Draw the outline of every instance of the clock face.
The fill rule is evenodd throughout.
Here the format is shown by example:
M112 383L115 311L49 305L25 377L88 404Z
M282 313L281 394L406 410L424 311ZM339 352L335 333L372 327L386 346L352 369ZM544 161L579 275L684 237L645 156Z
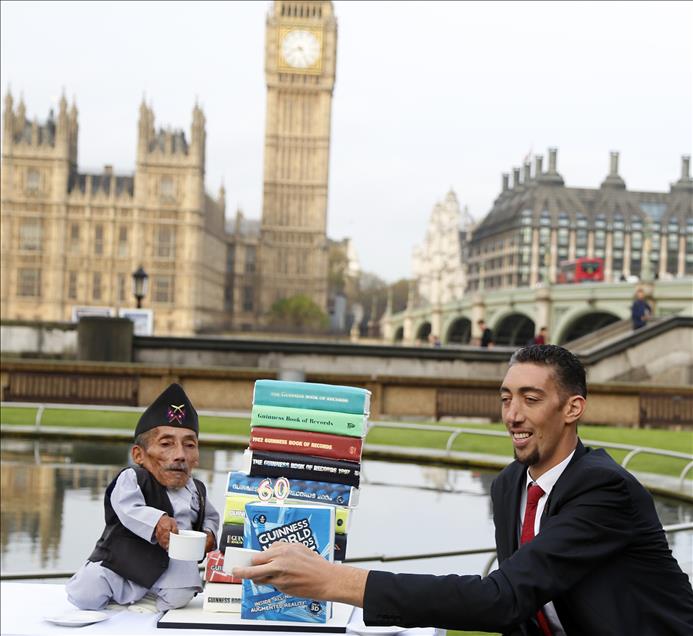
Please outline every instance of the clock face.
M311 67L315 64L320 55L320 43L317 37L309 31L303 30L292 30L287 33L283 39L281 47L283 57L287 64L292 67L303 69Z

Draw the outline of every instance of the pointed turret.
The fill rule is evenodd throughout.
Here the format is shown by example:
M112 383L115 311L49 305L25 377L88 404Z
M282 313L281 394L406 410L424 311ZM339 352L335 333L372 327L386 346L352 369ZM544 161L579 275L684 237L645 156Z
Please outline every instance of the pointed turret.
M12 144L14 136L14 122L13 99L10 90L8 85L8 87L4 102L3 124L4 142L4 146L8 147Z

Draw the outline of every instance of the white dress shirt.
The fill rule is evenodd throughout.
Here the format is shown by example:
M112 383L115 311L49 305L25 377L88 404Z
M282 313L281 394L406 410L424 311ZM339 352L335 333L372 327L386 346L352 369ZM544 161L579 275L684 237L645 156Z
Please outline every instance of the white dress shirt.
M539 534L542 514L549 496L552 489L572 458L575 451L573 451L561 462L546 472L534 481L527 470L526 483L522 493L518 529L518 537L520 536L522 524L525 513L527 497L527 489L531 483L535 483L541 487L544 493L538 501L534 526L534 532L535 536ZM558 617L553 602L548 602L543 608L547 619L555 636L566 636L565 631Z

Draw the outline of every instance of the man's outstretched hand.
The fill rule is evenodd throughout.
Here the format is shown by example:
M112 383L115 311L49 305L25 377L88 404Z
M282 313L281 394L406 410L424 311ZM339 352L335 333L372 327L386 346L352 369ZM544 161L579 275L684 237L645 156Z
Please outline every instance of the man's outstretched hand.
M279 541L275 543L267 550L253 556L251 567L234 567L233 576L251 579L257 583L272 585L281 591L296 597L336 601L362 607L368 570L331 563L301 543L288 543Z
M168 550L170 538L170 533L178 534L178 528L175 519L165 514L162 515L157 524L154 531L155 537L158 543L163 549Z

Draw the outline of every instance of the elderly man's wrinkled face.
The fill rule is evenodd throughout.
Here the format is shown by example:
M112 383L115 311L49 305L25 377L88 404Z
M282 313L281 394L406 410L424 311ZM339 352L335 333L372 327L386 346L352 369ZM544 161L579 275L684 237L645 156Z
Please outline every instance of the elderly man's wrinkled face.
M132 457L135 463L147 469L156 479L159 483L166 487L175 489L184 487L191 475L193 469L199 465L199 452L197 435L191 429L167 426L158 426L148 432L145 446L135 445L132 449Z

